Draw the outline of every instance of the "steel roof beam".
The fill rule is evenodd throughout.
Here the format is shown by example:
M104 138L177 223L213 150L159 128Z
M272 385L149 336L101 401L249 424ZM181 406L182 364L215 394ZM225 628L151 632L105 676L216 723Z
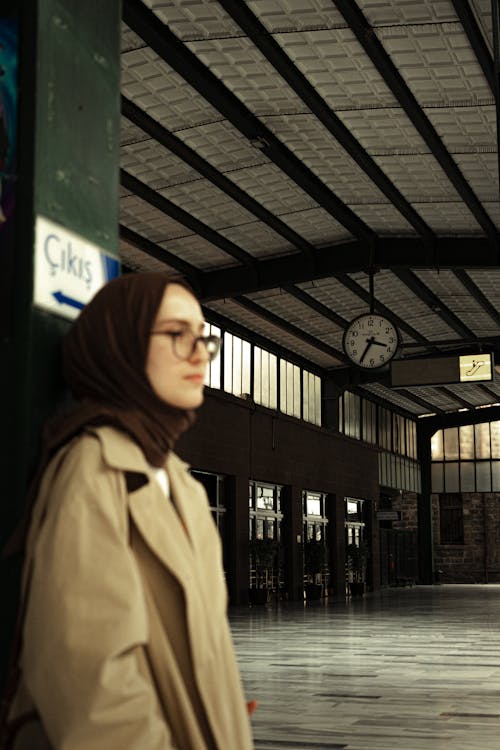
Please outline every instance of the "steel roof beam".
M437 132L377 37L374 29L368 22L354 0L332 0L355 36L414 126L426 143L448 178L488 237L497 257L498 247L498 230L446 148Z
M370 261L370 254L365 246L357 242L348 242L314 251L315 257L312 267L300 253L264 260L255 259L254 266L256 274L249 274L247 268L241 265L223 269L201 271L150 240L122 225L120 231L125 240L131 236L130 244L192 278L198 273L204 300L215 299L262 290L310 281L344 273L366 270ZM377 268L390 268L396 273L392 260L397 255L401 258L398 264L400 268L409 267L414 268L431 266L422 256L422 241L415 238L385 238L382 249L377 253ZM482 252L488 253L488 241L484 238L442 238L438 243L443 268L456 266L457 262L463 261L463 265L473 267L481 265ZM477 337L471 335L470 343L478 341Z
M460 396L455 393L445 386L441 386L435 389L447 397L455 401L460 404L463 408L470 409L476 408L473 403L467 401Z
M490 317L496 325L500 326L500 314L498 310L487 298L466 272L464 269L452 269L455 275L471 295L480 305L483 309Z
M492 399L491 403L500 404L500 395L491 390L486 384L482 383L476 383L476 387L483 392L487 397Z
M467 412L462 412L448 413L440 417L429 417L419 420L418 424L420 429L429 436L432 436L436 430L452 427L500 420L500 406L491 406L491 407L480 409L475 408Z
M484 75L493 93L495 93L495 80L493 60L488 46L483 35L468 1L469 0L451 0L455 11L458 17Z
M159 246L159 245L151 241L120 223L119 228L119 235L124 241L143 252L147 255L173 268L181 274L184 275L197 291L202 289L202 282L201 284L202 273L199 269Z
M263 319L291 335L305 342L310 346L348 365L349 361L344 353L330 346L317 338L310 335L305 331L286 321L282 318L254 302L244 297L237 296L233 298L233 301L251 313Z
M393 390L401 395L405 398L417 404L423 408L427 412L433 412L437 414L445 414L445 411L439 407L404 388L394 388Z
M436 295L410 270L406 269L402 270L394 270L395 275L422 301L436 314L440 316L446 324L454 330L460 337L473 340L477 338L471 330L444 304L440 298Z
M401 238L387 237L380 240L373 257L367 246L354 240L316 250L313 266L298 254L258 260L258 284L241 266L204 272L204 297L209 300L218 298L320 279L341 273L348 273L367 270L374 258L376 268L389 268L394 271L399 268L434 268L434 255L430 250L427 256L421 238ZM440 259L440 267L475 267L492 265L489 241L485 238L469 237L439 238L436 246Z
M255 146L352 234L359 239L369 243L375 239L376 233L345 204L289 149L205 66L141 0L125 0L123 4L123 20L136 33L174 70L206 100L236 127Z
M265 208L218 170L212 166L179 138L161 125L130 100L122 96L122 114L151 137L195 170L281 236L299 250L311 254L314 247L280 219Z
M404 217L431 246L436 235L363 147L306 78L249 8L246 3L236 3L232 0L219 0L219 3L240 27L276 70L359 166Z
M281 287L283 291L292 296L308 307L331 321L342 329L346 327L349 321L342 317L307 293L303 290L293 285L286 285Z
M120 181L122 186L144 201L148 203L212 244L234 259L238 260L247 268L256 269L255 259L248 253L216 231L193 216L156 191L121 168L120 173Z

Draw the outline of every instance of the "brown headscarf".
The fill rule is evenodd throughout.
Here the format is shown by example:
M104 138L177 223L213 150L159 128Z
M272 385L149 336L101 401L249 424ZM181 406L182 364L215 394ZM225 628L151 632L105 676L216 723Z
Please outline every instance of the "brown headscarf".
M155 466L162 466L178 438L194 421L194 412L177 408L162 401L154 392L145 373L150 334L165 289L173 280L166 274L150 272L126 275L111 281L98 292L76 320L63 341L63 370L65 379L75 399L69 409L48 421L43 429L38 467L29 488L24 518L8 544L5 553L9 554L23 548L30 521L31 512L44 471L57 450L88 426L111 425L129 434L142 449L148 462Z
M87 425L112 425L128 433L142 449L149 463L155 466L161 466L180 435L194 420L193 412L177 408L162 401L154 392L145 373L145 369L151 330L165 290L171 279L163 273L139 273L120 277L106 284L84 309L71 328L63 342L63 370L65 379L76 401L69 413L48 423L43 434L43 448L50 446L50 454Z

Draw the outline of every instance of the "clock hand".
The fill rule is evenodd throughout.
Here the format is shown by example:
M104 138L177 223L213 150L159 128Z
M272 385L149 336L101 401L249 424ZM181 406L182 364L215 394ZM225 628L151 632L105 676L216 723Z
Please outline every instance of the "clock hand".
M371 337L368 339L366 339L367 344L363 352L359 361L360 365L362 363L367 353L372 345L374 338L375 337Z
M371 342L376 345L383 346L383 347L387 347L387 343L381 342L378 341L373 338L372 338Z

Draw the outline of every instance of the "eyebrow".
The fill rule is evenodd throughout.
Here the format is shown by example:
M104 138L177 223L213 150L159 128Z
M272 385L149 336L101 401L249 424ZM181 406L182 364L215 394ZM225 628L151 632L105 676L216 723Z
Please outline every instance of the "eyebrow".
M190 328L194 327L193 326L193 322L194 321L180 318L170 318L166 319L162 319L157 321L156 325L159 326L167 324L172 323L180 324ZM200 321L198 325L198 330L202 330L205 325L205 321Z

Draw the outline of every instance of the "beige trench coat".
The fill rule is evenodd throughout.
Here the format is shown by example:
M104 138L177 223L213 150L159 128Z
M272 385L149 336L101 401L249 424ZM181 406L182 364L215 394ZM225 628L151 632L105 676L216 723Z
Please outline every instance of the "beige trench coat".
M254 746L226 614L227 597L221 561L221 545L202 486L190 476L183 461L170 453L166 467L178 513L154 479L129 494L124 472L151 475L142 451L128 436L108 426L89 430L58 452L43 477L26 554L34 560L24 627L21 682L11 714L12 719L36 705L53 749L64 750L248 750Z

